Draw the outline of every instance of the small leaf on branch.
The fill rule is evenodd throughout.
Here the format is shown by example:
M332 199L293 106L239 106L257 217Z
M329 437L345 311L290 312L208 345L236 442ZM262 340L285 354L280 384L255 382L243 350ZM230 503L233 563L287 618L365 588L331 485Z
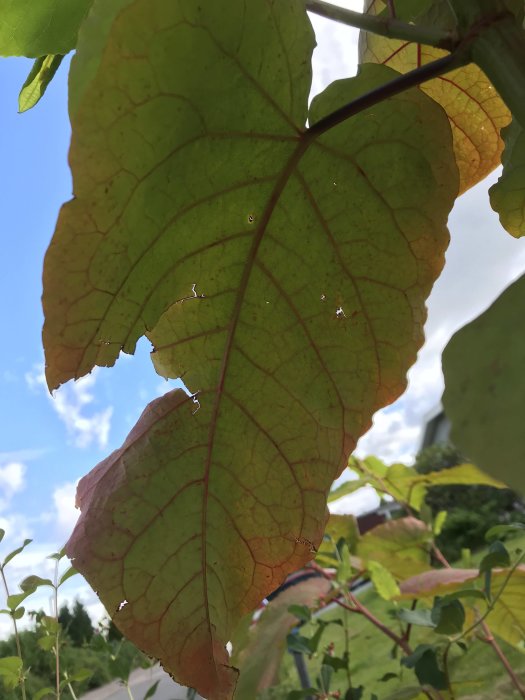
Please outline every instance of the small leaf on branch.
M419 645L412 654L401 659L401 664L409 668L413 668L417 677L419 682L423 685L429 685L439 690L443 690L448 687L445 674L439 666L436 654L436 650L431 645Z
M408 624L427 627L435 627L436 623L432 620L432 615L430 610L414 610L402 608L397 611L397 617L402 621Z
M64 55L48 55L37 58L28 76L21 89L18 100L19 112L22 113L34 107L41 99L59 67Z
M24 550L26 546L27 546L33 541L30 539L24 539L23 545L9 553L4 559L2 565L3 569L10 561Z
M436 597L431 613L431 618L435 626L435 632L439 634L452 635L461 633L465 622L465 610L460 600L446 598Z

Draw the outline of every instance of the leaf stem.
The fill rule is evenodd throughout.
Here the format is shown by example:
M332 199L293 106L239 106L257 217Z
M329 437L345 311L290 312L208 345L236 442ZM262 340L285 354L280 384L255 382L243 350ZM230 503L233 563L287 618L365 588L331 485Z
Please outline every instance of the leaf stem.
M68 681L67 685L73 699L74 700L78 700L78 699L70 682Z
M401 21L395 17L395 13L390 9L390 16L386 17L376 16L346 9L321 0L305 0L305 6L306 10L331 20L378 35L399 40L423 44L446 50L451 51L457 46L459 39L458 35L432 26L420 26ZM391 0L388 4L389 8L393 7Z
M468 58L462 52L458 51L419 67L389 82L362 95L323 118L308 128L306 132L310 137L315 138L345 121L349 118L387 99L450 71L468 62Z
M451 681L448 661L448 657L450 650L451 646L449 644L445 649L443 656L443 662L444 672L446 680L448 691L451 700L455 700L455 696L452 685Z
M20 678L20 684L21 692L23 700L26 700L25 680L24 676L23 667L23 660L21 648L20 639L17 623L15 617L11 615L14 631L17 653L18 656L22 662L22 670ZM10 594L3 566L0 565L0 573L4 587L7 598Z
M368 620L377 628L392 640L397 645L403 650L406 655L410 655L412 650L408 643L380 621L378 618L376 618L370 610L361 604L353 594L349 591L348 595L353 605L350 605L338 599L333 600L336 604L350 612L363 615Z
M54 609L56 624L55 651L55 662L56 684L56 699L60 700L60 631L58 617L59 617L58 608L58 581L59 559L56 559L54 581Z

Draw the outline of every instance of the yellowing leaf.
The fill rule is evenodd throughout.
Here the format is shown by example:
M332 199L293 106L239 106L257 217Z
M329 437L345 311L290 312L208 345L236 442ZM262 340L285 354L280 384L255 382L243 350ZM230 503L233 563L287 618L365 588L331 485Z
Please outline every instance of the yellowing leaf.
M388 493L400 502L405 504L416 510L420 509L428 489L433 486L458 484L463 485L487 485L496 488L507 488L506 484L492 477L472 464L462 464L448 469L420 474L414 468L398 463L389 466L381 465L385 468L380 471L371 468L370 458L362 460L353 457L349 462L349 466L361 475L360 482L362 486L368 484L374 488L381 494Z
M342 537L347 544L350 552L354 552L359 538L359 530L356 519L353 515L343 515L331 514L328 520L323 538L317 552L316 559L317 563L322 566L329 567L337 566L338 560L335 549L338 542Z
M429 488L433 486L446 485L485 485L500 489L508 488L506 484L494 478L474 465L466 463L442 470L420 475L414 482L409 501L412 507L419 509Z
M401 598L405 599L433 597L437 595L446 595L462 588L465 584L479 577L479 569L462 569L446 568L428 570L407 579L400 584Z
M356 479L345 482L334 489L330 492L327 499L329 503L336 501L344 496L348 495L352 493L365 486L367 483L360 479Z
M426 524L412 516L395 520L392 520L377 526L365 534L358 543L357 554L365 563L374 561L379 563L393 574L396 579L402 580L412 576L417 573L428 569L429 562L428 544L431 534Z
M503 591L498 598L494 608L487 617L487 623L492 631L502 639L522 649L525 637L525 566L518 566L508 580L509 570L505 569L497 569L492 571L492 590L493 598L497 597L500 590L504 585ZM449 594L462 589L470 582L475 581L479 576L479 571L475 569L439 569L425 572L400 583L401 599L427 598ZM481 612L485 612L485 604L477 598L472 598L473 602L479 607ZM469 598L462 598L463 602Z
M154 365L163 376L183 376L199 403L176 390L149 405L123 446L80 482L78 496L81 516L67 548L76 568L89 580L124 633L183 682L211 699L231 698L237 677L224 648L240 618L316 553L326 522L326 493L377 408L398 396L422 338L426 297L442 265L447 242L446 217L458 188L449 124L441 110L419 90L408 91L317 137L305 127L397 75L387 67L367 65L356 79L336 82L308 106L313 35L302 2L216 0L212 3L132 0L114 18L99 57L87 52L81 39L71 74L83 80L72 114L73 138L71 152L75 199L64 206L45 263L45 337L48 379L52 386L90 371L95 364L110 365L146 332L154 344Z
M373 584L376 590L381 597L386 600L390 600L400 594L400 590L392 573L386 568L376 561L370 561L368 564L368 570Z
M465 191L483 179L499 165L503 144L499 131L510 122L510 114L506 106L480 68L472 63L426 83L421 88L445 109L450 120L454 138L454 148L461 178L460 192ZM435 60L447 54L440 49L363 33L361 38L360 57L363 62L374 62L389 66L403 73ZM366 0L365 9L373 15L385 11L386 3L381 0ZM396 6L402 13L405 2L398 0ZM406 19L414 20L417 15L409 15Z

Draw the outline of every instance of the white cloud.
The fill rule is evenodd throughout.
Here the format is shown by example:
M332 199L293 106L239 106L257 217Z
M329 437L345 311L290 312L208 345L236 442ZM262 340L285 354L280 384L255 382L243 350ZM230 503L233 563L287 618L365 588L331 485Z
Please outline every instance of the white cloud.
M6 464L0 467L0 492L2 499L10 500L14 494L22 490L25 486L25 476L26 468L24 464L20 462L14 461Z
M502 229L496 215L490 208L487 190L500 173L495 173L459 199L450 217L451 243L447 253L444 271L436 283L428 302L428 320L425 327L426 341L418 356L418 360L409 373L408 390L393 404L374 415L374 427L359 441L357 451L359 455L374 454L387 461L411 462L420 447L424 418L439 402L444 386L441 364L441 355L451 336L460 328L484 311L513 280L525 271L525 241L514 239Z
M318 94L328 85L335 80L354 76L357 69L357 62L358 30L322 17L313 13L309 14L316 36L317 46L314 52L312 65L313 69L312 95ZM342 0L334 4L357 11L361 11L363 4L362 0Z
M500 176L497 172L461 197L457 202L450 217L451 240L443 273L435 285L428 302L429 314L425 329L427 341L419 354L417 362L409 373L408 390L391 406L375 414L373 428L359 440L357 451L359 455L375 454L387 461L412 461L420 445L424 418L439 402L444 386L441 368L441 353L453 333L484 310L508 284L525 270L525 241L514 239L502 230L497 217L490 207L487 189ZM354 75L356 70L358 31L310 13L318 45L314 53L314 77L312 94L316 94L332 81ZM360 0L340 0L335 4L359 11L363 8Z
M93 402L95 398L93 391L97 375L96 368L91 374L62 386L49 397L56 412L65 425L72 442L76 447L85 448L94 443L103 448L107 446L113 411L113 407L109 406L101 411L89 412L89 407ZM47 393L44 369L42 365L39 365L25 375L27 384L34 390L43 390Z
M53 501L55 509L55 522L61 535L64 539L68 537L73 529L81 512L75 506L75 499L77 482L67 482L55 488L53 494Z

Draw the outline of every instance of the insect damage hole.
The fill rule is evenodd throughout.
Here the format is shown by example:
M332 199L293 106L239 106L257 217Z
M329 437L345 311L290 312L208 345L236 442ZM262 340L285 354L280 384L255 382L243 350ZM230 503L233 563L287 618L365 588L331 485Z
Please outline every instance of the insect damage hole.
M175 304L180 303L182 304L183 302L195 299L203 299L205 298L205 294L201 293L200 295L197 291L197 283L193 283L191 289L191 294L176 301Z
M198 393L200 392L197 392L191 396L193 404L196 406L192 412L192 415L194 415L199 411L201 407L200 402L198 398Z
M346 318L346 315L341 305L336 310L336 317L342 319L342 318Z
M127 600L125 598L118 606L116 612L120 612L125 606L129 604Z

